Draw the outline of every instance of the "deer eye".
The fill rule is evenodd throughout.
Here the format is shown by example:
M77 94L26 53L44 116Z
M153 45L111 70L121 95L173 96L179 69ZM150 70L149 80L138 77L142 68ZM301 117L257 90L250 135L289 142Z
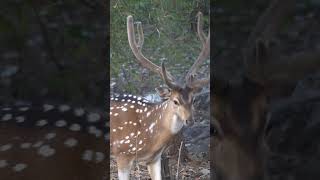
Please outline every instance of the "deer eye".
M218 134L217 130L213 127L210 127L210 134L214 137L216 137Z
M213 120L210 124L210 135L214 137L221 138L222 138L224 134L223 130L222 130L220 125L218 121L213 122Z
M173 101L175 105L179 105L179 102L177 100L173 100Z

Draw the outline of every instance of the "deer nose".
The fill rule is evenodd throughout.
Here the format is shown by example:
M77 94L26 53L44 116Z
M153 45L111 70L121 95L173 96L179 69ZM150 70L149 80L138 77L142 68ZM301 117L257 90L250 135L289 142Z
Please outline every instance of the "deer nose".
M194 123L193 118L191 117L187 119L186 120L185 122L186 126L192 126Z

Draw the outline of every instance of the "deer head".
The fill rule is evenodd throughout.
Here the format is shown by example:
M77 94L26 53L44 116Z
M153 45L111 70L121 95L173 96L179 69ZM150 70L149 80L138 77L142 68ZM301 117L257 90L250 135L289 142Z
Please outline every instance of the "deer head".
M211 140L213 145L211 150L212 164L215 170L216 180L262 180L267 178L266 175L265 163L268 153L268 148L265 142L266 131L268 124L267 117L268 107L268 103L267 99L272 95L273 89L295 82L307 74L317 71L320 65L319 57L319 52L299 52L289 56L275 54L269 47L269 43L276 30L280 25L292 11L294 4L290 1L273 0L268 8L259 19L246 44L243 50L243 62L244 68L242 76L239 80L235 81L227 80L218 73L214 71L215 75L213 82L213 91L211 111L213 118L211 122L214 130L214 135ZM214 69L219 71L219 68Z

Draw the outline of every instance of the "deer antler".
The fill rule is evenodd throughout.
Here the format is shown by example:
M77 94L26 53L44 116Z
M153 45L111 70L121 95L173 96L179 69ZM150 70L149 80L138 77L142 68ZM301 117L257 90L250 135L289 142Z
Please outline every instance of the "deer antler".
M147 58L141 52L144 41L144 36L141 22L139 22L137 23L138 29L137 27L138 35L138 43L136 42L134 28L133 22L133 18L131 15L127 17L127 31L129 44L132 51L135 56L137 61L144 67L155 73L159 74L161 78L166 78L165 81L168 82L172 82L169 84L174 84L173 79L173 78L170 73L163 69L157 65L153 63ZM164 70L166 72L165 75L163 74Z
M279 83L286 83L298 80L307 74L318 70L320 66L320 52L314 51L296 53L290 56L278 56L268 53L268 46L266 42L271 39L275 32L281 24L294 10L294 3L290 0L273 0L268 9L260 17L254 29L249 36L246 47L244 50L244 63L246 72L249 78L254 80L263 84L276 82Z
M201 85L203 86L209 83L209 78L207 78L203 79L198 82L197 81L193 81L193 78L196 72L199 67L203 62L210 54L210 29L207 38L203 30L203 15L200 11L197 15L198 19L197 25L197 29L198 35L202 44L202 49L198 57L188 72L185 78L187 83L190 87L195 86Z

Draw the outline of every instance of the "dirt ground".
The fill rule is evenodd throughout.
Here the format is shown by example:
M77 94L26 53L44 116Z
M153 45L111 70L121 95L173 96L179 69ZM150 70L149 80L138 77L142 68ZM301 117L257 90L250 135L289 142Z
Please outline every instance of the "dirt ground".
M201 162L193 161L192 162L188 161L190 162L180 164L179 176L178 179L185 180L206 180L210 179L210 166L209 161L205 161ZM146 166L135 164L134 166L134 170L131 171L131 179L134 180L149 180L150 178ZM171 179L175 179L176 174L177 170L177 160L173 158L170 158L169 161ZM113 159L111 159L110 168L110 176L111 180L117 180L117 170L116 161Z

